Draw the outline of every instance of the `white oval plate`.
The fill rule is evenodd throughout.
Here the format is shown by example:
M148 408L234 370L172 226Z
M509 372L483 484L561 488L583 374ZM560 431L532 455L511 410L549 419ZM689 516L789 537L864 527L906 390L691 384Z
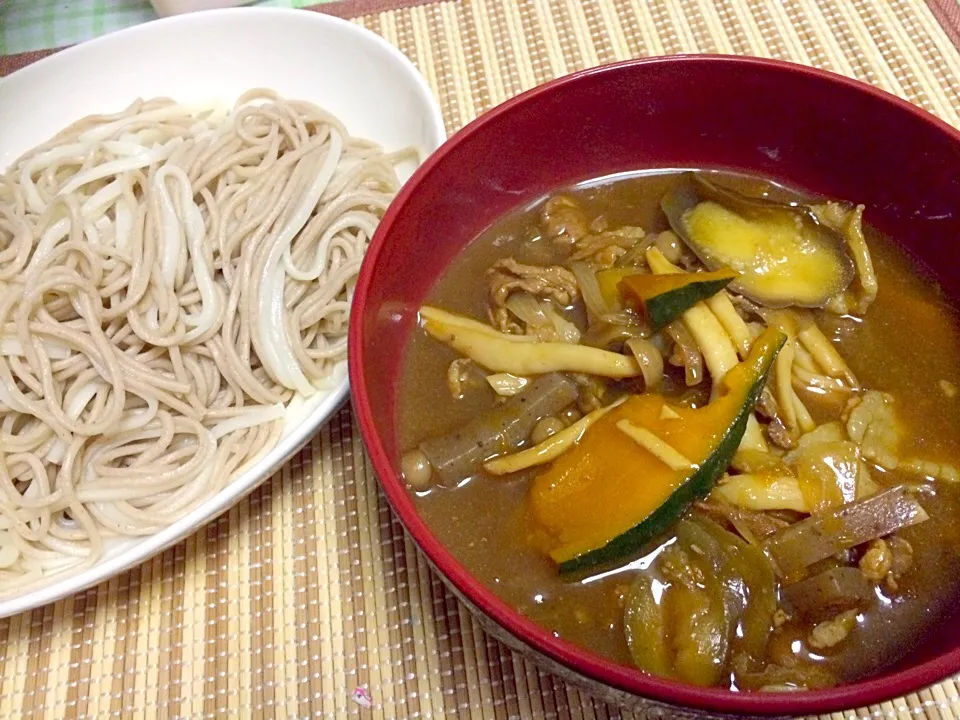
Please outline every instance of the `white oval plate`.
M420 148L422 158L439 146L446 138L440 110L425 81L404 55L377 35L351 23L318 13L284 9L240 8L183 15L141 25L62 51L0 80L0 168L5 168L23 153L85 115L120 111L135 99L165 96L190 104L232 103L243 92L254 87L269 87L284 96L313 102L336 114L352 135L376 141L389 151L411 145ZM80 572L65 571L19 593L0 596L0 617L41 606L96 584L138 564L188 536L258 486L299 450L340 407L349 393L345 360L330 390L288 408L283 436L275 449L213 497L156 535L108 541L107 551L96 565Z

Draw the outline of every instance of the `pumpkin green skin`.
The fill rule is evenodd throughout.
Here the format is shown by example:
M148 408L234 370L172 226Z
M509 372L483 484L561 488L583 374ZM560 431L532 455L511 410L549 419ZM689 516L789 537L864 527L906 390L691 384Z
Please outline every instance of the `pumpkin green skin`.
M708 299L723 289L731 282L731 278L703 281L694 281L682 287L671 290L646 300L645 305L647 316L654 330L659 330L680 317L684 312L700 302Z
M614 565L635 556L652 540L665 532L696 502L707 496L728 467L742 440L750 415L765 385L769 371L786 338L781 334L774 343L768 344L748 383L730 391L743 393L736 412L730 419L727 431L723 433L708 456L658 508L631 529L617 536L601 547L582 554L558 565L559 572L563 575L581 574Z

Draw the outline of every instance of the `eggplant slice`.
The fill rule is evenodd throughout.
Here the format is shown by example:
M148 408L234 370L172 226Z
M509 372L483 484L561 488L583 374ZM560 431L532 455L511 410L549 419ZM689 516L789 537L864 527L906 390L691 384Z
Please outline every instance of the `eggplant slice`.
M716 185L701 175L690 172L688 181L663 197L661 206L673 229L710 270L730 267L740 275L731 285L731 289L763 305L776 308L789 306L822 307L831 299L844 291L854 278L855 267L842 236L819 221L811 209L805 205L780 203L764 198L753 198Z

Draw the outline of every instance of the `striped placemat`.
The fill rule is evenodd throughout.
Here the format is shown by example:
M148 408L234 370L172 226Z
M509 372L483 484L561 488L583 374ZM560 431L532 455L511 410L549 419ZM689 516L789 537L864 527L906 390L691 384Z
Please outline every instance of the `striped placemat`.
M344 410L283 470L233 510L179 546L139 568L64 602L0 621L0 718L127 717L311 717L642 718L645 713L612 707L545 672L488 637L424 563L380 496L349 410ZM960 8L952 0L789 0L477 0L413 4L386 10L384 0L355 0L331 8L389 39L417 64L440 99L450 130L524 89L580 68L631 57L686 52L717 52L775 57L818 66L876 84L960 126L960 54L951 40L960 40ZM830 718L960 718L959 691L953 680L884 705L834 714ZM38 57L0 57L0 75Z

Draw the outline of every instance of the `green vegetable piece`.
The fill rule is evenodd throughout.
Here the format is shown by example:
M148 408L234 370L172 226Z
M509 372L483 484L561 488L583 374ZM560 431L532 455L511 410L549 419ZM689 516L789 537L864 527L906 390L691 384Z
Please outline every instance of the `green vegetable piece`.
M672 534L673 542L663 548L653 565L638 574L628 594L624 612L625 636L635 664L645 671L665 677L674 677L689 683L707 686L719 683L732 667L731 657L759 660L764 658L777 604L775 576L769 560L759 551L707 518L693 514L675 524Z
M663 677L673 677L672 651L668 645L665 604L658 601L653 592L653 580L645 574L639 574L627 594L624 616L625 637L633 660L637 667L652 674Z
M720 682L726 662L733 628L732 617L724 597L724 589L720 578L714 575L712 565L704 555L672 546L665 551L661 559L661 569L671 581L671 587L668 591L667 605L672 621L674 651L674 670L678 678L689 683L702 686L713 686Z
M752 546L705 517L698 517L690 523L714 537L730 564L730 577L739 578L743 593L740 620L741 630L738 645L741 651L758 660L765 657L768 640L773 624L773 617L777 607L777 581L772 564L759 548Z
M687 310L699 302L708 299L724 288L736 277L736 273L728 269L722 269L712 272L663 274L640 274L623 277L619 284L620 293L628 302L638 306L642 309L654 330L659 330L678 318Z

